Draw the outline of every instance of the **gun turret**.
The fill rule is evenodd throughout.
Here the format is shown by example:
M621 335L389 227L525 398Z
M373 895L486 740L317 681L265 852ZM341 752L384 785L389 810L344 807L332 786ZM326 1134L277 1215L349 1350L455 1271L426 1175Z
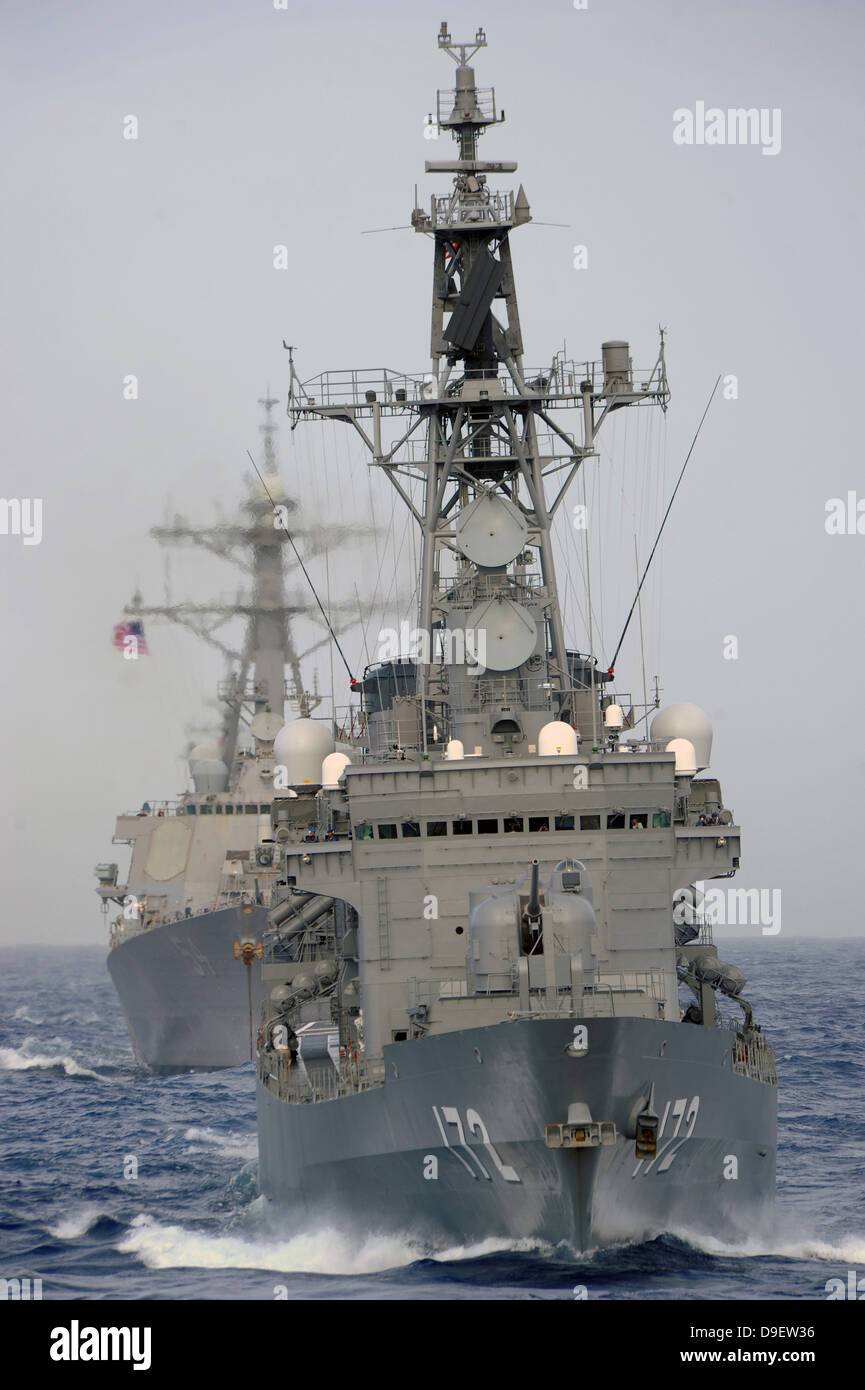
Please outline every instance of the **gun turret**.
M531 873L528 900L523 913L523 922L528 929L532 937L536 938L541 932L541 909L539 893L539 860L533 859L531 866Z

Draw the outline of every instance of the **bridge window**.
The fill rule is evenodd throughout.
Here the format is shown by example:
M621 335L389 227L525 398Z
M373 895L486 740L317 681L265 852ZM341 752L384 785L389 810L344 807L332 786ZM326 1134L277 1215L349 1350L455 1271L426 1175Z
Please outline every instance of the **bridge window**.
M458 820L453 822L453 834L460 835L472 834L473 828L473 822L470 820Z
M397 838L397 828L396 824L380 824L378 827L378 838L381 840L391 840Z
M634 813L628 815L628 828L632 829L646 829L648 825L648 813Z
M524 829L524 822L522 817L506 817L504 821L504 833L521 833Z
M212 806L208 805L201 805L198 810L198 814L203 815L207 815L212 814Z
M258 806L255 804L247 804L243 807L246 814L258 814Z
M447 833L447 823L444 821L428 821L426 827L426 832L428 836L445 836Z
M270 815L271 809L271 803L264 804L259 804L259 814L264 815Z
M573 831L575 827L575 817L572 815L556 815L554 819L554 827L556 831Z
M598 831L601 827L601 819L599 814L580 815L580 831Z
M659 811L652 814L652 828L665 828L670 826L671 820L670 812L666 811Z
M497 834L499 830L499 824L498 819L479 819L477 824L478 834L482 835L493 834Z
M549 817L529 817L529 832L549 831Z
M189 804L186 808L186 814L195 816L197 808L194 804Z
M402 837L407 838L416 837L420 835L420 826L418 822L412 821L402 823Z
M231 804L226 804L224 808L224 812L226 815L230 815L234 814L235 807Z
M214 808L215 814L223 814L223 807L221 803L217 803Z
M625 828L626 821L624 812L614 812L607 815L607 830L620 830Z
M367 824L360 824L355 827L355 837L358 841L373 840L373 830L371 825Z

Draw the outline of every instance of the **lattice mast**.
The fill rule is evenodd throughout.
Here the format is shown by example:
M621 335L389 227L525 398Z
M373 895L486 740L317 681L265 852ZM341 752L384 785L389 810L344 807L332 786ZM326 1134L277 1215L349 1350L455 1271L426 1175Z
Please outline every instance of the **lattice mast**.
M317 692L304 691L300 659L291 634L290 619L302 615L318 621L318 609L312 597L289 603L286 597L284 551L289 534L274 513L274 504L285 510L293 539L306 543L307 554L321 548L324 537L320 529L303 528L293 520L299 504L287 495L279 478L275 438L277 427L272 413L279 400L268 395L258 401L265 414L259 429L263 438L262 471L265 486L256 478L245 506L249 518L246 524L197 525L178 515L170 525L152 528L151 534L163 545L192 544L236 565L252 579L252 593L233 602L196 603L186 602L146 605L137 593L124 611L132 616L161 618L188 629L225 656L232 671L220 684L219 695L225 706L222 755L229 765L234 755L239 725L245 706L250 717L269 710L283 718L286 698L299 706L305 715L321 701ZM223 632L225 624L238 617L246 621L243 646L238 650ZM339 540L343 528L336 528L335 536ZM291 678L286 682L286 666Z
M470 60L487 42L481 28L471 44L456 44L443 22L437 44L457 64L455 89L438 93L435 125L454 136L456 158L426 161L427 173L453 175L452 191L432 197L429 212L416 205L410 224L434 242L431 308L431 372L421 376L378 371L325 374L301 385L292 365L289 411L294 423L313 416L343 420L355 428L416 519L423 533L418 625L434 654L443 634L458 625L486 636L484 658L465 682L456 670L436 674L435 657L418 665L423 749L434 729L440 742L443 720L451 737L468 738L475 749L484 723L476 717L479 708L543 706L542 717L576 718L574 685L582 683L566 648L553 559L551 522L583 460L594 453L595 434L610 410L651 401L666 407L668 397L663 350L640 386L635 384L627 342L604 343L602 364L567 362L561 352L540 372L526 369L509 234L532 219L523 186L515 193L491 190L489 175L516 172L516 162L479 159L480 135L505 120L492 89L478 89ZM551 418L556 407L580 412L582 443ZM403 416L406 428L393 443L383 441L383 421ZM418 505L402 482L406 477L421 482L423 502ZM415 437L423 428L427 444L420 454Z

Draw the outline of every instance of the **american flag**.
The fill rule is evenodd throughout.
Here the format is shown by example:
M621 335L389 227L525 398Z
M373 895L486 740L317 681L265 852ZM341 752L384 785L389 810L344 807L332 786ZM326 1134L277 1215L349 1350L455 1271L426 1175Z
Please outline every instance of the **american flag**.
M137 620L116 624L113 631L113 644L116 649L124 653L133 652L137 655L148 655L149 651L145 637L142 623Z

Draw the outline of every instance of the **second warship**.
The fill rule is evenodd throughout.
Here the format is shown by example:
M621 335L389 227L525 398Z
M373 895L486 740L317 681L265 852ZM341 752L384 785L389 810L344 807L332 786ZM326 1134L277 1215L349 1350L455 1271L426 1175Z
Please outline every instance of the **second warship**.
M252 576L252 592L232 602L147 606L137 594L125 611L135 619L165 619L189 629L227 658L229 673L218 689L224 715L221 735L210 743L198 743L187 753L191 788L170 799L153 799L117 818L114 843L129 847L132 859L124 877L117 862L97 865L97 890L106 914L113 903L119 910L110 923L108 967L120 999L137 1059L152 1070L163 1073L231 1067L250 1060L254 1051L254 1019L262 997L260 963L270 890L278 875L270 815L273 786L273 740L285 720L286 703L306 716L322 701L317 689L305 691L291 624L300 615L317 618L317 604L302 596L286 597L286 549L297 540L308 559L321 552L326 539L346 545L358 540L358 528L310 527L299 519L297 502L286 494L278 474L273 409L279 402L269 395L260 402L264 409L262 470L252 484L245 522L204 527L179 518L152 533L161 543L195 545L236 564ZM246 625L242 649L232 648L225 626L238 619Z

